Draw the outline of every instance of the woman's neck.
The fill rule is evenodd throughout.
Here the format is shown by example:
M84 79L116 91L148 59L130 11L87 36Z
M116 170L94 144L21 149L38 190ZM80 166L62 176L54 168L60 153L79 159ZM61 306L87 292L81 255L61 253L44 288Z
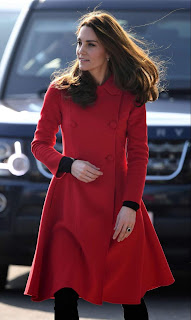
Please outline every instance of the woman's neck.
M109 69L107 71L106 69L105 75L104 75L102 80L99 79L99 81L93 74L93 76L95 79L98 86L104 84L104 82L106 82L109 77L110 77L111 73Z

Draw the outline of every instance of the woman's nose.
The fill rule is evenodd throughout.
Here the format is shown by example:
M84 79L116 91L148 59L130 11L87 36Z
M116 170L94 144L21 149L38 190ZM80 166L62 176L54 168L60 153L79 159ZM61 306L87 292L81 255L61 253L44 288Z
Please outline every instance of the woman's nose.
M79 48L78 52L81 53L85 53L86 52L85 49L84 45L82 44Z

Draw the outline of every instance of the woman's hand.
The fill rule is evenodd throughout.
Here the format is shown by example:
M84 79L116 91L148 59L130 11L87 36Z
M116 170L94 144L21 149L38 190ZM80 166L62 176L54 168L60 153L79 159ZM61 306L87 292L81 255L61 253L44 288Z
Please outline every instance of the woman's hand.
M81 160L76 160L72 163L71 170L71 174L79 180L87 183L93 181L100 176L104 174L100 170L100 168L98 168L94 165L87 161Z
M123 240L129 236L133 230L136 220L136 211L128 207L124 206L123 205L121 209L119 212L114 229L115 231L113 237L114 240L119 234L119 236L117 240L118 242ZM131 229L130 233L126 230L129 226Z

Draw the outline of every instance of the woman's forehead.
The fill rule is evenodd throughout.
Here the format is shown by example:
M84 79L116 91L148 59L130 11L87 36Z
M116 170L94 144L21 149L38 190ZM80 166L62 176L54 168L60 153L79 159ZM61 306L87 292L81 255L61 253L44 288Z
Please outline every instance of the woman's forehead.
M98 42L98 39L94 31L91 27L86 26L82 26L79 31L78 35L78 39L79 38L82 40L93 40Z

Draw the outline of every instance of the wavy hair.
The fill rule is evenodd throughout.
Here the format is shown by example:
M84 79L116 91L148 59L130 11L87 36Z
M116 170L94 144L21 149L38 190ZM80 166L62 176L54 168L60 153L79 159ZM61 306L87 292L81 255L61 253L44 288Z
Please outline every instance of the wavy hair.
M83 15L79 20L79 24L76 33L77 37L82 26L87 26L93 29L97 37L104 47L106 51L110 56L108 63L109 72L113 73L115 85L120 89L132 92L135 96L135 104L139 107L149 101L153 101L158 100L159 92L164 91L164 87L160 87L160 83L165 73L164 61L160 61L160 59L149 56L149 49L142 49L136 42L143 45L146 45L146 41L137 39L129 32L125 31L115 18L110 14L102 10L96 10ZM77 58L66 69L59 71L55 71L52 75L52 82L55 87L61 90L66 90L68 94L66 96L71 96L73 101L85 108L95 103L97 97L96 92L97 83L89 71L83 71L79 69L79 63Z

